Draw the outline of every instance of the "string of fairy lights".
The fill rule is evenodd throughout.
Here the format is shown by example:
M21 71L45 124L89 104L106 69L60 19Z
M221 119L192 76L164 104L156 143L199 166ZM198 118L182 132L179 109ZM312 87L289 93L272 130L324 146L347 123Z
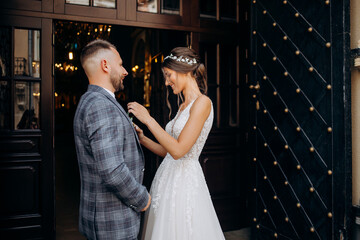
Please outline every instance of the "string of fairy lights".
M55 25L55 39L56 45L55 50L58 51L55 58L57 61L54 65L56 71L69 72L76 72L79 68L79 61L78 56L83 45L92 40L101 38L107 40L109 37L112 29L112 25L97 24L91 24L71 22L57 22Z

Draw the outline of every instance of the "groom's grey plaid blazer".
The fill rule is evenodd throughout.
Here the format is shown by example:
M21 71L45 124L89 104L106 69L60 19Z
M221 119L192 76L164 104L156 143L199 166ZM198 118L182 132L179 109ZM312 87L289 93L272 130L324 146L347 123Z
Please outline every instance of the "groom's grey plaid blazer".
M93 85L89 85L88 90L81 98L74 119L74 134L81 181L79 228L81 233L89 239L111 240L130 239L136 239L139 231L140 219L140 212L146 205L148 201L148 193L145 187L141 185L144 172L144 156L137 135L127 114L117 101L103 88Z

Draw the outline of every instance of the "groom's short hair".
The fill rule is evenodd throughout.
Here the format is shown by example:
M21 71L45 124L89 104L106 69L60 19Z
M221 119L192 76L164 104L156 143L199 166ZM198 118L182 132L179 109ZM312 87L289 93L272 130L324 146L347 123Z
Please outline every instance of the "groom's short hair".
M88 43L82 50L81 54L80 55L80 61L82 66L84 66L85 61L90 57L102 50L111 50L111 48L117 50L115 46L106 40L98 39Z

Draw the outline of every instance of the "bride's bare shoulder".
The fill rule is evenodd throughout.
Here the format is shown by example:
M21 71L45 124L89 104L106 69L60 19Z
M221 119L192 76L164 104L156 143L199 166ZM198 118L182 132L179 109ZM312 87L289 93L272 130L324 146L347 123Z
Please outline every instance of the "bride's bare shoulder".
M202 95L198 97L194 103L191 109L191 111L194 111L204 113L209 113L211 109L211 100L208 96L204 95Z

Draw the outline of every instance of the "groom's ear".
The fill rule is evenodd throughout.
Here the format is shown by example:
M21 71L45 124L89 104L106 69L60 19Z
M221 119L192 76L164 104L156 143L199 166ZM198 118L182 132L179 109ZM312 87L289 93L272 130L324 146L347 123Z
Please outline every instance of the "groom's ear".
M101 67L102 71L107 72L105 73L109 73L111 69L109 62L109 61L106 60L108 59L102 59L100 65L101 63Z

